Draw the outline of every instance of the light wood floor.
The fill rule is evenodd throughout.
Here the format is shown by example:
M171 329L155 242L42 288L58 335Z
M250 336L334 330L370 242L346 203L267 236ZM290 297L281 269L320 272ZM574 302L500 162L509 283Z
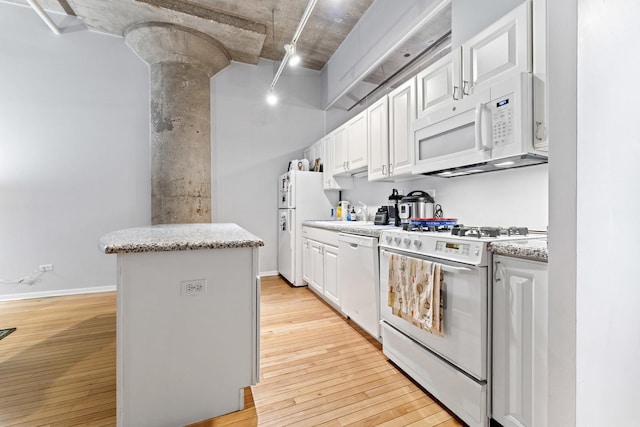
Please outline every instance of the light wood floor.
M259 384L245 390L246 410L198 423L191 427L231 426L340 426L349 425L372 426L460 426L460 423L390 364L380 350L379 344L333 311L306 288L292 288L276 277L263 278L261 305L261 372ZM104 293L0 303L0 329L18 327L17 331L0 341L0 426L115 426L115 293Z

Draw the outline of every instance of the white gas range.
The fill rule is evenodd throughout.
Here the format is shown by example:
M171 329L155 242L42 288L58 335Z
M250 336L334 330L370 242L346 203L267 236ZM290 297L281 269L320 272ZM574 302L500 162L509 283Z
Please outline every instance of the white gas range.
M380 307L383 350L387 357L445 405L469 426L488 427L490 416L490 373L489 369L491 290L490 270L491 254L488 250L488 244L495 241L519 240L534 238L545 238L544 234L530 234L526 228L470 227L457 226L451 229L441 230L415 228L408 231L395 229L382 231L380 238ZM443 336L432 334L393 314L388 304L389 262L393 255L403 258L425 260L440 264L443 275L442 300L443 304L444 332Z

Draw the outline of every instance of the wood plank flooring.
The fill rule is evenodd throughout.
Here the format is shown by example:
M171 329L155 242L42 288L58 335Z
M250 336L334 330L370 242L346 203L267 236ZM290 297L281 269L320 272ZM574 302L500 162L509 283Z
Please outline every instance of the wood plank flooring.
M292 288L277 277L263 278L261 304L261 371L259 384L245 390L245 410L197 423L191 427L230 426L433 426L446 427L462 425L387 361L378 343L331 309L306 288ZM17 331L0 341L0 426L115 426L115 292L0 303L0 328L18 327Z

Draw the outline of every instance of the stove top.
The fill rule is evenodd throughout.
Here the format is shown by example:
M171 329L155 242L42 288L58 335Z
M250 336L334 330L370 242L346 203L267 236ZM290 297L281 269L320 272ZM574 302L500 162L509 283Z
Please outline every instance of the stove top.
M453 236L479 238L477 239L488 238L497 238L514 236L523 237L529 236L529 231L527 227L518 227L514 226L508 227L467 226L461 225L456 225L452 227L438 227L414 225L408 225L404 231L426 233L436 233L449 234Z
M404 252L434 257L476 265L487 265L487 246L490 242L543 238L545 234L536 233L531 235L527 227L473 227L461 225L451 227L427 227L409 226L406 230L398 229L383 230L380 237L380 247L393 251L398 250Z

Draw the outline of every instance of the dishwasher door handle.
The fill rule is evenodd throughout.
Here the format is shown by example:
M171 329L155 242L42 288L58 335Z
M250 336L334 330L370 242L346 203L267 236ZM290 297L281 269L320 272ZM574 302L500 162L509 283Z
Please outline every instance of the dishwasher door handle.
M356 249L360 246L358 244L352 243L348 243L349 247L354 248L352 249Z
M463 267L458 267L441 264L441 269L446 272L456 273L463 272L472 272L473 270L469 268Z

